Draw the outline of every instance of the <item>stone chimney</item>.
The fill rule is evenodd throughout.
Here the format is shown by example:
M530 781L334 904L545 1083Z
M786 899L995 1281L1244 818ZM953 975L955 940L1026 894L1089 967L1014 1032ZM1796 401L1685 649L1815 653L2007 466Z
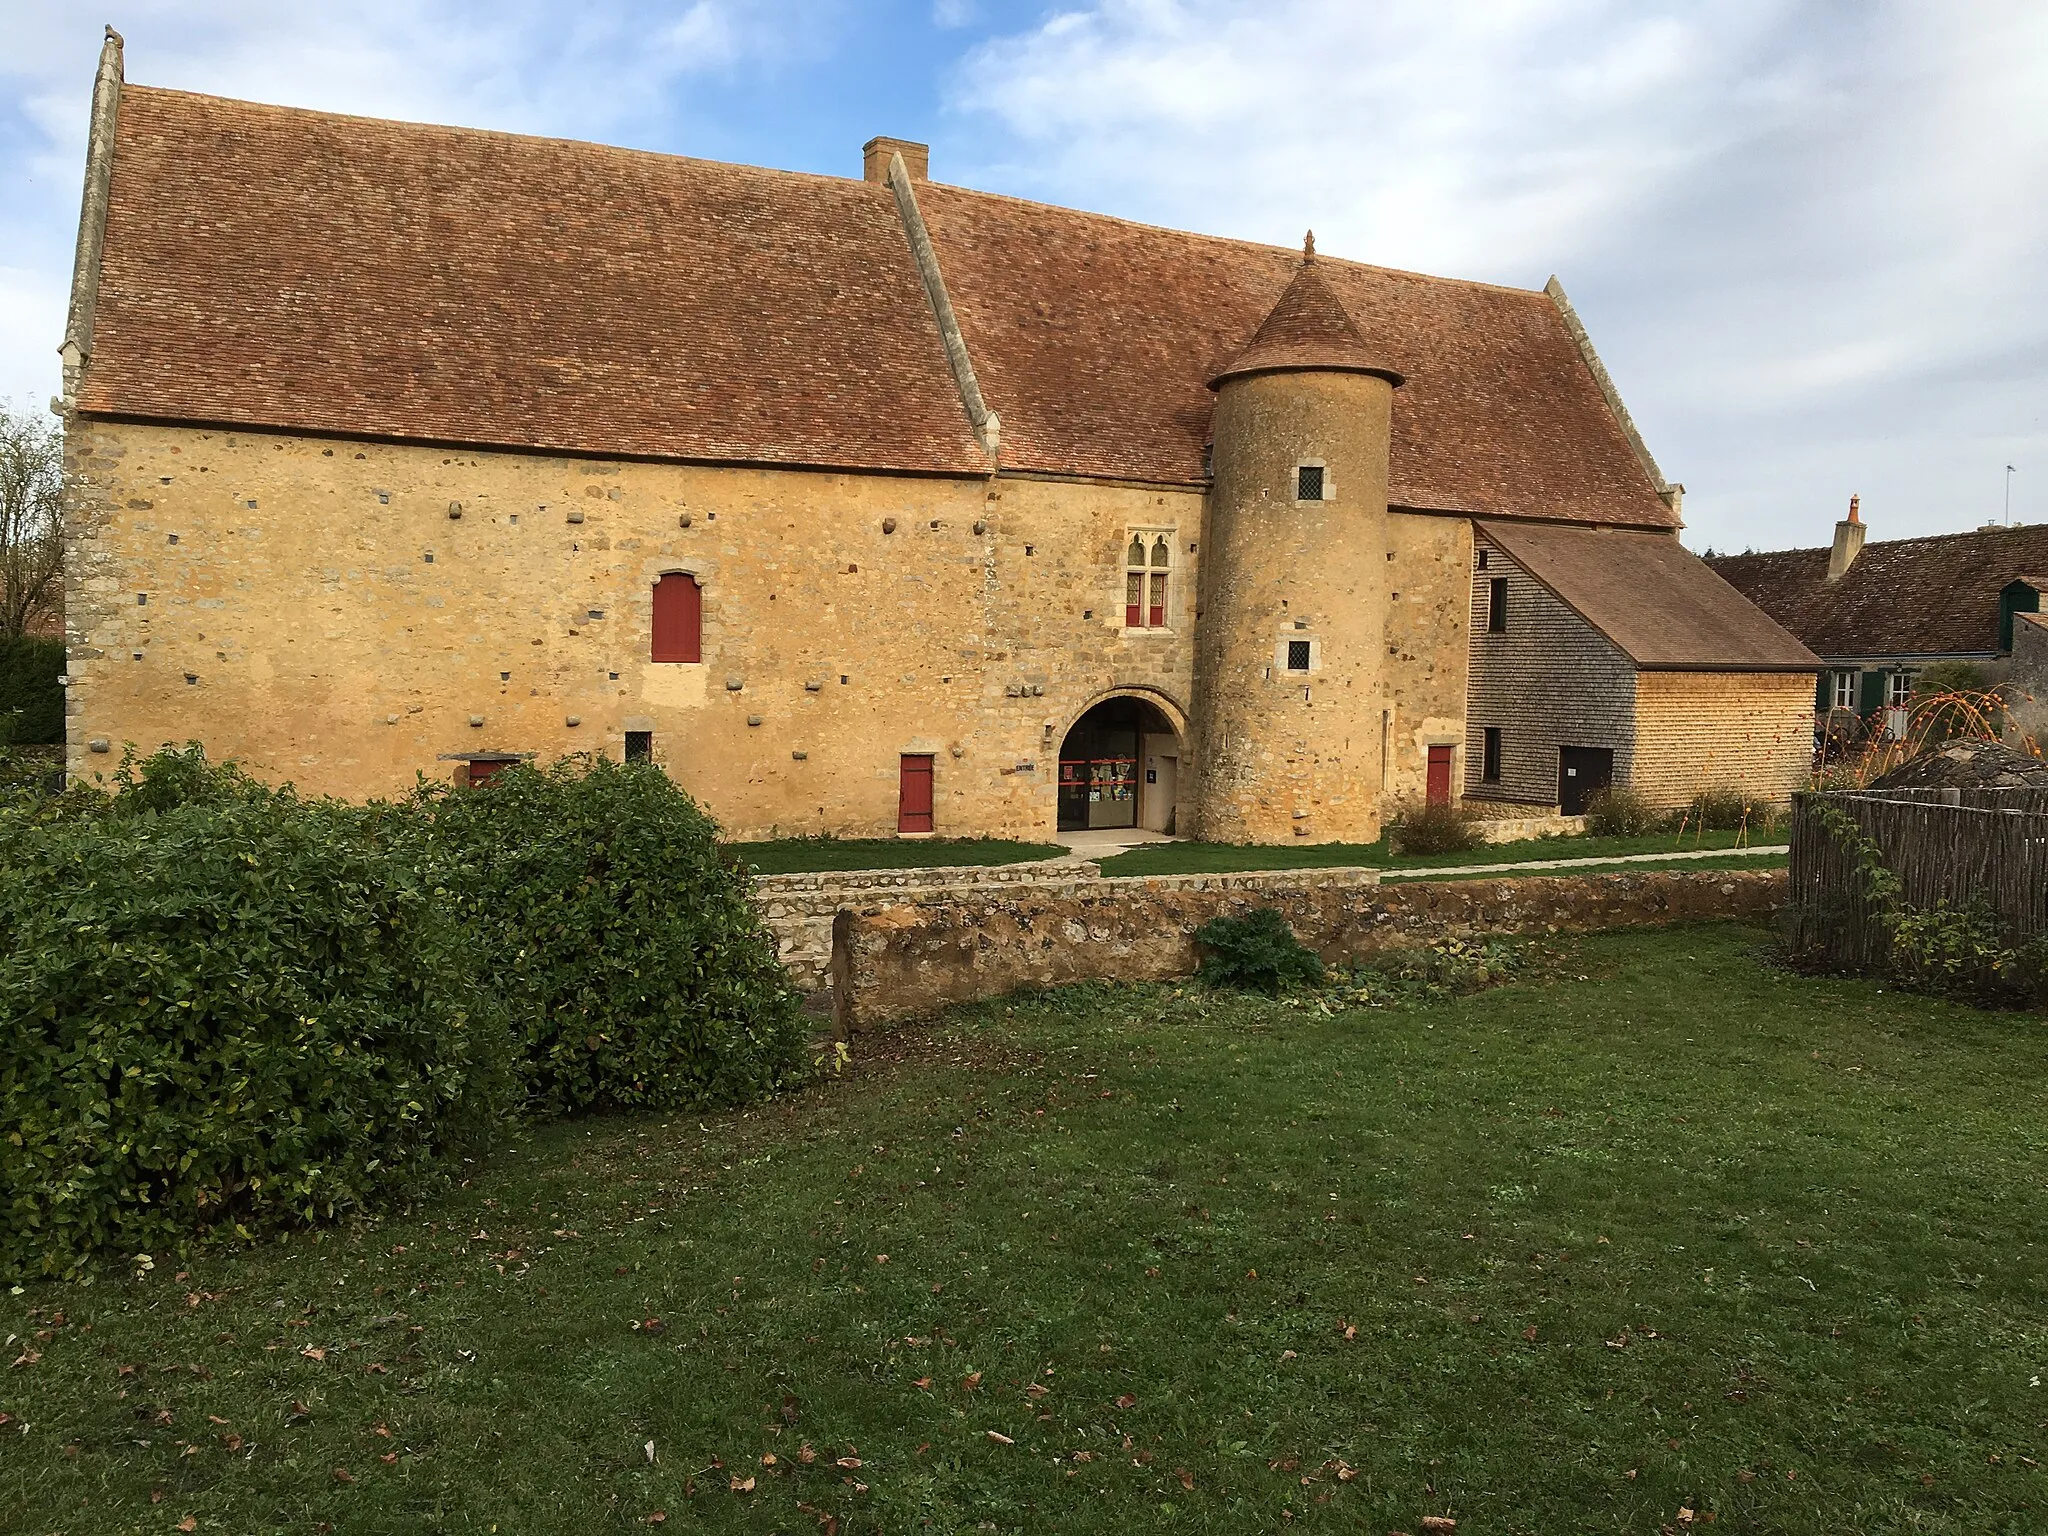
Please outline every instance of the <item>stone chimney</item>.
M901 154L910 179L915 182L928 181L929 145L885 136L876 136L863 145L863 180L873 183L882 183L886 180L891 154Z
M1852 565L1864 545L1867 529L1860 519L1860 496L1852 493L1846 518L1835 525L1834 537L1826 579L1830 582L1839 580Z

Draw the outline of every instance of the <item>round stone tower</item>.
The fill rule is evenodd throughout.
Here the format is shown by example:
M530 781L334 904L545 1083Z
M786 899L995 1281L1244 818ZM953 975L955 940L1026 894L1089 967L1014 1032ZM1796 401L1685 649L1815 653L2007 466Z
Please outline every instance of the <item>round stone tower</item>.
M1382 674L1388 593L1387 493L1392 395L1403 379L1370 346L1318 270L1311 233L1298 271L1244 351L1214 379L1213 473L1202 552L1193 698L1195 835L1208 841L1372 841L1382 827Z

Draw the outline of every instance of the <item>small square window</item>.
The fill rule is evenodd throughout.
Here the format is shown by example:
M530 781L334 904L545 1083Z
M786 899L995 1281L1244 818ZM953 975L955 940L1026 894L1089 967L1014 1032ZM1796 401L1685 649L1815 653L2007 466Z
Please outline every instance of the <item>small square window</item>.
M624 757L626 762L651 762L653 758L653 733L645 731L627 731L625 735Z
M1321 501L1325 499L1325 471L1322 465L1300 465L1297 470L1297 501Z
M1310 670L1311 642L1304 640L1289 640L1287 643L1286 662L1288 672L1306 672Z
M1489 550L1482 548L1477 551L1477 569L1483 571L1488 569L1489 559Z

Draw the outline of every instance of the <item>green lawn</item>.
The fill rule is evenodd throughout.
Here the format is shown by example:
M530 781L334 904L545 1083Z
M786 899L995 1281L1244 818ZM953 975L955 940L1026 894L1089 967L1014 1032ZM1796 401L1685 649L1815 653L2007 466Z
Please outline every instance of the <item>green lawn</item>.
M827 871L999 865L1060 857L1069 851L1058 845L985 838L917 839L844 839L828 837L802 837L779 840L730 844L727 849L745 859L755 873L768 874Z
M1560 836L1484 845L1464 852L1435 855L1398 855L1391 852L1385 838L1370 844L1256 845L1185 842L1145 845L1099 862L1104 875L1186 874L1338 867L1376 867L1390 870L1663 852L1730 849L1736 845L1736 832L1685 833L1660 833L1639 837ZM1751 845L1775 840L1753 835L1746 840Z
M2048 1202L2047 1032L2037 1016L1982 1013L1854 982L1800 978L1759 963L1760 932L1721 925L1571 941L1513 985L1425 1009L1334 1013L1172 987L1080 988L955 1011L931 1027L862 1042L850 1077L753 1114L580 1122L539 1131L414 1218L81 1287L38 1285L0 1303L13 1368L0 1371L0 1530L30 1532L620 1532L652 1528L724 1532L1418 1532L1423 1514L1455 1515L1460 1535L1717 1530L1777 1533L2037 1533L2048 1528Z

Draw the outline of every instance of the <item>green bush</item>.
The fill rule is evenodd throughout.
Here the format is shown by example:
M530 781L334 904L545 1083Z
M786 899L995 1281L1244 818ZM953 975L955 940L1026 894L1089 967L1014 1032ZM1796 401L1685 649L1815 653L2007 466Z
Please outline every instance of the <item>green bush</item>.
M1624 786L1611 786L1595 792L1587 801L1587 830L1590 835L1605 837L1639 837L1657 831L1664 819L1639 792Z
M1430 855L1467 851L1479 845L1481 839L1470 815L1450 803L1407 806L1398 811L1390 830L1394 851L1403 855Z
M479 1144L517 1097L505 1027L470 972L465 934L415 862L366 834L367 814L335 803L307 804L204 766L195 753L148 765L65 819L0 813L0 1273L69 1273L95 1249L129 1253L180 1245L214 1228L248 1231L368 1210L416 1192L460 1150Z
M436 857L450 868L461 919L508 1014L524 1062L532 1104L543 1112L744 1102L764 1095L801 1075L805 1033L794 994L749 898L748 877L715 845L715 823L655 766L577 757L543 769L515 765L472 791L425 787L414 799Z
M64 695L58 680L65 670L66 647L60 639L40 637L21 637L12 639L0 638L0 746L60 743L64 738Z
M1277 908L1259 908L1242 917L1221 917L1210 920L1194 936L1206 952L1199 970L1200 979L1210 986L1254 990L1276 995L1291 987L1320 984L1325 972L1318 955L1301 944Z

